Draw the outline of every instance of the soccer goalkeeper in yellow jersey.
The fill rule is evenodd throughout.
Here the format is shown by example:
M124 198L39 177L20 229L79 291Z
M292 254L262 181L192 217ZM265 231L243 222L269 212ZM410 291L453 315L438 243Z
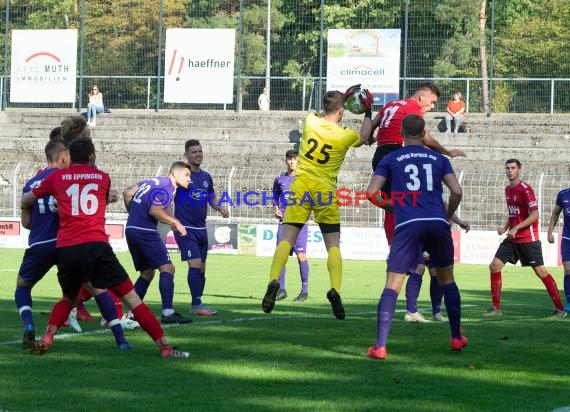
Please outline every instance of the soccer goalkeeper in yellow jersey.
M305 119L299 150L296 178L292 181L286 201L287 205L283 221L282 238L275 250L270 272L270 282L262 302L263 312L270 313L274 308L277 293L280 287L278 278L282 268L286 265L289 254L303 225L308 221L310 214L314 211L314 219L319 225L328 254L327 266L330 276L331 288L326 295L331 304L333 312L337 319L345 319L345 312L339 292L342 279L342 260L340 250L340 213L336 195L338 174L348 149L368 143L371 131L371 109L374 97L366 90L360 91L360 84L348 89L344 94L337 91L327 91L323 98L323 116L310 112ZM345 99L357 92L361 95L359 99L366 109L360 132L339 126L343 117Z

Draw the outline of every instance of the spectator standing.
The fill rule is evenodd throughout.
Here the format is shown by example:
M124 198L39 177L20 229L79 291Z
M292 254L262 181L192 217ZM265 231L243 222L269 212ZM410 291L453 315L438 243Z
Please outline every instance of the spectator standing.
M269 90L266 86L263 90L263 92L259 95L258 100L258 104L259 110L266 111L270 110L270 105Z

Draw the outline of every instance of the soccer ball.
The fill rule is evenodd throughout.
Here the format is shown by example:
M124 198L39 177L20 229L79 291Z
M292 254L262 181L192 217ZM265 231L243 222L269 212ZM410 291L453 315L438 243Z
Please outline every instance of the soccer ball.
M359 90L354 93L348 97L345 101L345 108L354 114L363 114L366 110L365 106L361 103L360 97L362 94L365 99L366 95L361 88Z

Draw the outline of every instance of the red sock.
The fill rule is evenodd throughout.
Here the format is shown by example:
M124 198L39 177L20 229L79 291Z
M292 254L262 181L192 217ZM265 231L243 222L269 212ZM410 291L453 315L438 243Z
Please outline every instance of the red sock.
M81 287L79 292L80 298L80 303L82 303L92 298L92 296L85 288Z
M164 336L164 332L160 325L158 321L147 305L143 302L137 306L132 310L136 320L138 321L141 327L152 339L154 341L163 337Z
M67 319L73 307L68 300L62 299L55 304L53 308L48 321L48 325L52 325L59 329L64 323Z
M395 229L395 217L393 213L389 212L385 212L384 221L384 229L388 245L392 244L393 237Z
M494 308L498 310L500 309L500 299L502 284L502 276L500 271L498 272L491 272L491 287L492 303Z
M109 295L113 300L115 304L118 319L120 319L124 316L121 299L114 294L111 289L107 289L107 292Z
M553 277L549 273L547 276L541 279L546 288L548 293L554 304L559 311L564 309L561 303L561 300L557 285Z

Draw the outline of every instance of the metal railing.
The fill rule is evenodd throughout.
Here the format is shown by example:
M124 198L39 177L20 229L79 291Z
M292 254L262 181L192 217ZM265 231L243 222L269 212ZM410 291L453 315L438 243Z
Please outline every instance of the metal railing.
M570 112L570 78L495 78L494 83L506 86L512 95L508 106L499 105L495 108L494 113L518 112L549 113ZM275 90L272 95L272 110L316 110L317 86L320 82L318 77L271 77ZM84 76L84 78L103 85L107 82L141 83L142 87L140 92L132 92L129 96L106 94L103 86L99 86L105 95L105 106L112 108L155 109L156 93L156 76ZM455 90L464 90L466 112L483 112L481 90L482 78L431 78L425 79L415 78L401 79L400 82L412 85L425 81L431 81L440 87L443 96L451 95ZM191 109L257 110L257 96L242 95L240 107L235 104L220 105L208 104L162 104L161 108ZM69 107L76 108L75 104L71 105L51 104L12 104L13 107ZM264 84L266 78L259 76L252 76L242 78L252 83ZM293 92L286 84L300 81L302 86L298 92ZM446 100L441 98L435 111L445 111ZM5 87L4 78L0 77L0 95ZM85 107L87 102L83 102L81 107ZM321 82L326 85L326 78ZM280 82L284 87L277 87ZM239 101L234 97L234 102Z

